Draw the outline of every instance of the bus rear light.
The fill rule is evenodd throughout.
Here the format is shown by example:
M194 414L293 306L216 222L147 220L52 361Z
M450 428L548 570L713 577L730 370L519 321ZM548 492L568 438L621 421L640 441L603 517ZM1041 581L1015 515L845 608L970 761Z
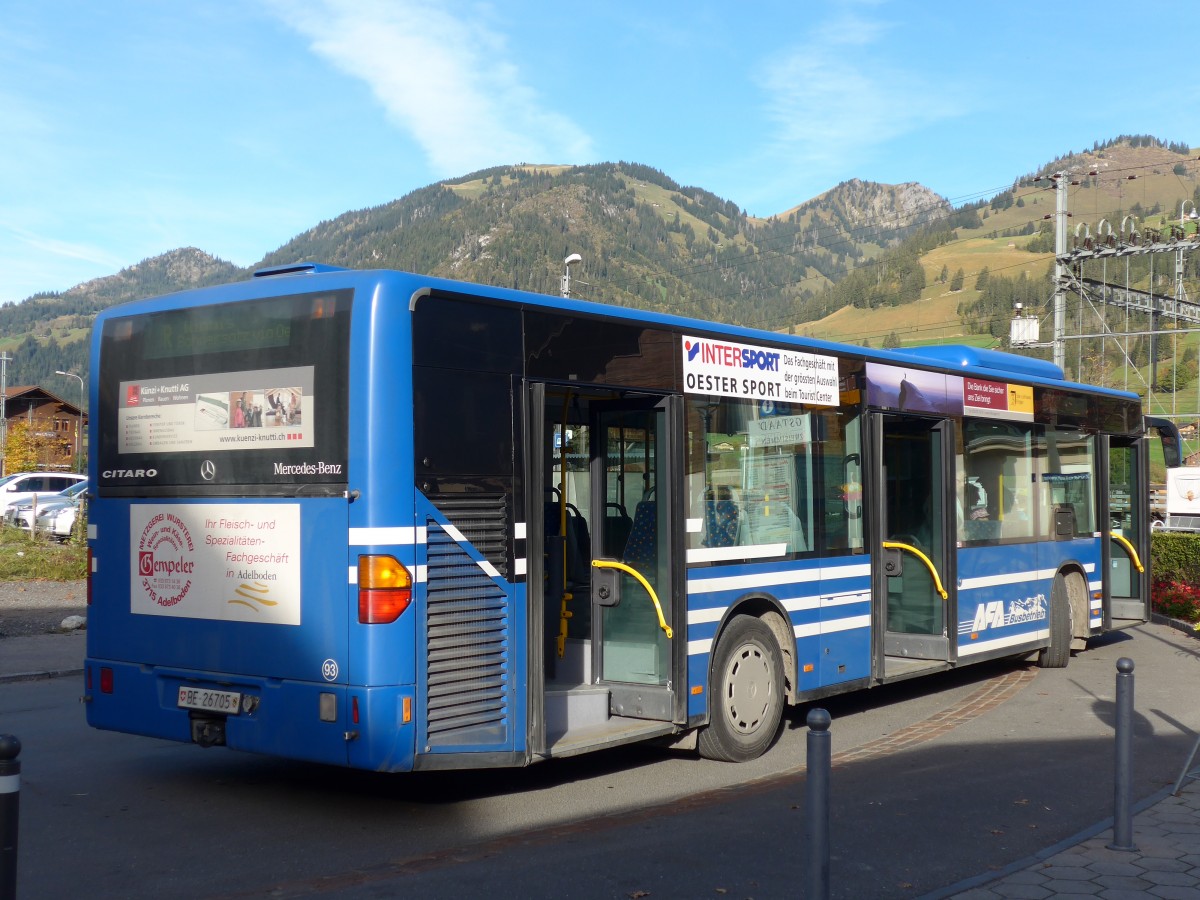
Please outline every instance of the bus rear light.
M100 689L103 694L112 694L114 690L114 673L112 668L108 667L100 667Z
M359 622L365 624L384 624L396 621L410 605L412 597L412 577L408 570L393 557L384 555L360 556L358 566L359 606Z
M360 724L359 701L357 695L352 698L352 705L351 716L353 724Z
M409 696L405 696L402 701L402 723L407 724L412 721L412 698Z

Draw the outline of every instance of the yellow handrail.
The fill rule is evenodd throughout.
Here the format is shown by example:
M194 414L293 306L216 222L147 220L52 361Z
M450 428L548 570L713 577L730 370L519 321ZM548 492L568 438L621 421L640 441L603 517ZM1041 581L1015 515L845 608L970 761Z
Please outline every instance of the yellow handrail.
M919 558L929 570L934 580L935 587L943 600L948 599L948 594L942 584L936 568L931 561L922 551L915 547L907 544L893 541L883 541L881 545L885 548L900 549L910 552Z
M1144 567L1140 560L1139 556L1132 544L1123 536L1114 531L1110 531L1110 537L1117 541L1125 547L1129 554L1139 573L1144 572Z
M613 568L631 575L646 589L655 608L660 627L670 640L673 636L673 630L666 622L662 611L660 602L654 590L647 580L638 572L626 564L610 560L594 559L591 566L598 568Z
M557 656L562 659L565 655L565 647L568 634L568 620L574 616L568 605L574 598L573 593L567 589L569 584L569 556L567 534L567 500L566 487L567 469L566 465L567 453L567 429L571 391L567 390L564 396L561 416L560 435L561 444L559 486L559 536L563 538L562 549L563 590L561 595L559 631L556 640Z

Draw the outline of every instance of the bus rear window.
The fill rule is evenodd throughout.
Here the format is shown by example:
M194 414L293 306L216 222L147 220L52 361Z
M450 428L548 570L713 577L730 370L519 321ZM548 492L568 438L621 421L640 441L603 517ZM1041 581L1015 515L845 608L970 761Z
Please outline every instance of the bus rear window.
M100 409L98 491L111 494L218 493L253 495L340 492L346 481L349 326L352 292L346 290L173 309L106 320L100 343Z

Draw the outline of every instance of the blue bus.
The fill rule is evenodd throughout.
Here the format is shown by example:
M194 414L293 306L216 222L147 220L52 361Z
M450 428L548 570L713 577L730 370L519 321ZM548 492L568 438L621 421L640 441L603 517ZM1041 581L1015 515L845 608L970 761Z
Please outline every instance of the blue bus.
M378 771L518 766L651 738L730 762L758 757L776 738L785 706L1000 657L1027 655L1059 668L1092 636L1148 620L1149 593L1146 497L1150 432L1134 394L1070 383L1048 362L957 345L882 351L405 273L302 264L262 271L248 281L124 304L98 316L92 341L86 718L97 728Z

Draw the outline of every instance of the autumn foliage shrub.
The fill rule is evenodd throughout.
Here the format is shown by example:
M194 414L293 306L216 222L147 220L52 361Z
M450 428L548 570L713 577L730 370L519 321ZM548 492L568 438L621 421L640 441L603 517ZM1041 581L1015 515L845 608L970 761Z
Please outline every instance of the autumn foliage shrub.
M1200 622L1200 587L1172 581L1155 581L1152 587L1152 605L1155 612L1170 618L1193 623Z

